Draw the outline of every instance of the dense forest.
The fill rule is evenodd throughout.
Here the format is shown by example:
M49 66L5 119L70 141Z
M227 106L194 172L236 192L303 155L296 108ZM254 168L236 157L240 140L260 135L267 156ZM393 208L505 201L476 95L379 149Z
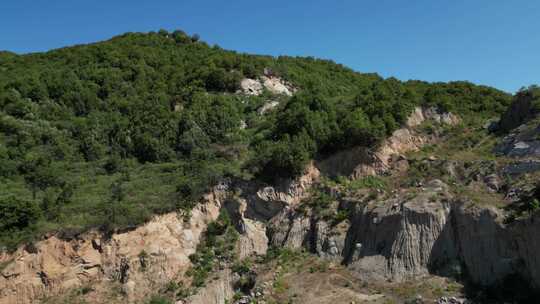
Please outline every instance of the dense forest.
M384 79L375 74L362 74L334 62L307 57L274 57L243 54L208 45L196 35L191 36L181 31L169 32L162 30L155 33L128 33L104 42L64 48L42 53L20 55L0 51L0 218L0 246L10 248L49 232L75 234L90 228L98 228L106 231L133 226L149 219L153 214L179 210L187 212L205 191L224 177L270 181L277 178L288 178L301 173L309 159L324 157L338 150L353 146L374 146L402 124L416 105L430 105L471 117L496 117L509 105L511 96L495 89L466 82L430 83L419 81L402 82L394 78ZM257 97L238 93L241 79L260 77L266 68L299 89L294 96L274 96L268 91ZM279 108L261 116L256 110L270 100L280 100Z

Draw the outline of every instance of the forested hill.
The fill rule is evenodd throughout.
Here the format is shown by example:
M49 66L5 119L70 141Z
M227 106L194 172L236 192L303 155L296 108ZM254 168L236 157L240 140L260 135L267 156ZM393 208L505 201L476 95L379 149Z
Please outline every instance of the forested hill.
M373 146L398 127L417 104L433 105L459 113L466 117L497 117L509 104L511 96L495 89L464 82L440 83L431 84L419 81L401 82L394 78L384 79L374 74L362 74L330 61L311 58L261 56L242 54L212 46L180 31L159 33L129 33L98 43L64 48L43 53L20 55L0 51L0 246L12 247L48 232L77 233L93 226L108 230L140 224L154 214L179 209L188 211L201 194L224 176L246 179L270 180L300 173L308 161L350 146ZM238 92L242 78L257 79L266 68L298 89L294 96L276 96L267 91L259 96L249 96ZM269 101L279 101L279 107L263 116L256 110Z

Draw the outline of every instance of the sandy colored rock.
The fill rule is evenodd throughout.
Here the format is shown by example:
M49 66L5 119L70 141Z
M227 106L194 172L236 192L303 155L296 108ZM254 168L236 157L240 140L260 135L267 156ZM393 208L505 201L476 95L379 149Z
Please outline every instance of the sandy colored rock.
M280 94L290 96L292 96L292 93L290 87L281 79L277 77L273 77L261 76L261 80L263 84L264 87L269 91L274 94Z
M224 270L215 275L215 276L208 285L198 290L198 291L195 295L188 298L185 302L187 304L225 304L228 300L232 298L235 292L233 288L233 278L232 274L230 270Z
M205 196L204 201L193 209L189 220L185 221L182 216L175 212L159 216L147 223L132 231L113 235L109 240L103 242L101 234L89 233L79 239L67 241L52 237L36 244L37 253L28 252L23 246L10 256L3 253L1 262L13 260L2 272L0 279L0 304L19 304L33 303L42 297L55 295L71 289L79 287L88 282L94 282L104 279L123 283L127 299L132 302L141 299L154 292L152 288L162 285L183 274L190 267L189 255L195 252L202 233L206 228L207 224L216 219L225 195L225 191L214 191ZM141 259L142 255L146 255L144 263Z
M460 122L460 118L451 113L440 112L435 108L426 108L416 107L402 128L396 130L373 151L372 149L363 147L355 147L347 150L341 151L330 157L317 163L317 167L325 174L331 176L349 176L354 178L358 178L386 173L390 168L399 167L406 169L408 165L404 161L404 154L408 152L417 151L426 144L433 142L435 139L424 135L414 129L428 120L436 123L454 125Z
M296 89L289 83L280 78L273 75L266 75L261 77L258 79L254 79L246 78L241 80L240 85L241 92L247 95L251 95L258 96L262 94L264 89L275 95L281 95L292 96Z

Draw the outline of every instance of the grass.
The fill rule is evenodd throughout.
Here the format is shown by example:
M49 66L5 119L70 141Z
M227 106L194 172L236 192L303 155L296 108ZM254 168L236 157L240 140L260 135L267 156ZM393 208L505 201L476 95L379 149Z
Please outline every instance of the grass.
M488 191L485 186L472 184L467 186L457 184L452 186L453 190L457 195L458 197L467 202L471 202L475 205L480 206L493 206L499 208L503 208L507 205L502 194Z
M173 209L175 186L178 174L170 169L177 164L147 164L134 167L127 176L123 173L104 174L94 166L86 164L81 165L65 177L74 182L77 188L71 200L71 204L65 205L55 225L66 230L82 231L102 224L104 215L96 211L102 209L101 205L106 204L111 195L111 185L119 180L123 180L122 187L125 194L124 198L120 205L123 210L123 218L119 220L119 226L128 226L143 222L149 219L152 213L158 213ZM45 225L43 230L48 230Z
M420 159L424 159L430 156L435 156L442 159L465 161L469 161L481 159L488 160L496 159L496 155L492 152L499 139L494 134L489 134L487 130L483 129L482 125L483 120L474 121L468 120L456 126L450 127L451 126L442 127L432 126L437 129L443 139L435 144L426 145L418 151L409 153L409 158Z
M148 304L172 304L173 302L167 298L160 296L152 296L150 300L149 299Z
M327 221L334 226L350 218L350 211L349 207L339 206L336 198L329 192L329 189L325 188L324 185L319 185L311 189L311 195L302 201L297 211L303 212L306 215L311 214L310 215Z
M84 295L83 291L82 293L82 288L76 288L64 294L65 295L55 297L51 297L43 299L41 303L46 304L88 304L89 302L85 300Z
M272 288L273 286L274 291L278 296L286 294L289 289L289 285L288 284L285 280L283 276L284 275L279 275L274 282Z
M416 303L415 300L418 295L422 295L425 301L429 303L429 299L437 299L444 296L453 296L461 294L463 286L455 281L447 279L437 278L432 278L422 281L410 281L401 283L384 288L386 292L388 292L400 299L404 299L406 303Z
M376 176L368 176L363 178L349 181L346 185L347 189L353 191L360 189L370 189L387 190L388 186L386 182L382 177Z

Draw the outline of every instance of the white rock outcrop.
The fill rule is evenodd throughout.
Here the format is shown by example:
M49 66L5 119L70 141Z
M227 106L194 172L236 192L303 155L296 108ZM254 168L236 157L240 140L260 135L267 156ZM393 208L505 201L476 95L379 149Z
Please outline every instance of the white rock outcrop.
M263 86L261 82L257 80L246 78L241 80L240 86L242 90L243 93L247 95L253 95L257 96L263 93Z
M294 91L292 87L280 78L278 77L271 77L261 76L261 81L264 87L269 91L274 94L280 94L290 96L292 96L293 92Z
M280 95L292 96L295 91L296 93L296 88L289 83L278 77L274 76L262 76L257 79L244 78L246 79L241 80L240 85L241 92L247 95L251 95L258 96L262 94L264 89L268 90L271 94Z

